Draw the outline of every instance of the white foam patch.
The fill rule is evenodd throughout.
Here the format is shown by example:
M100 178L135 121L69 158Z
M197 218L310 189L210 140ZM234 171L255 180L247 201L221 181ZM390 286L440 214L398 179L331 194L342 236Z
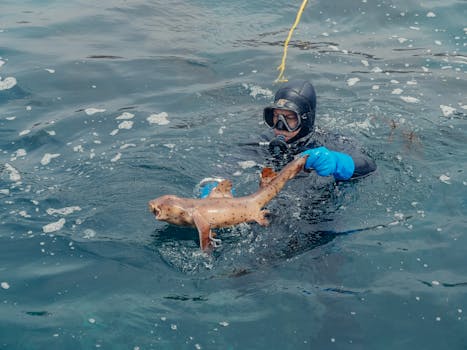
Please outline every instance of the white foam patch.
M66 207L58 209L50 208L49 208L46 210L47 214L52 215L58 214L61 215L68 215L73 213L77 211L81 211L82 210L81 207L77 206L69 206L71 207Z
M356 77L354 78L349 78L347 81L348 86L353 86L360 81L360 79Z
M394 89L391 93L395 95L399 95L403 93L403 90L399 88L395 88L397 89Z
M376 67L371 70L373 73L382 73L383 71L380 67Z
M14 154L14 159L18 158L19 157L25 157L27 154L26 150L21 148L22 149L18 149Z
M93 115L97 113L101 113L106 111L106 109L92 108L87 108L84 110L87 115Z
M259 96L267 97L271 97L273 96L273 92L270 90L266 88L263 88L259 86L251 84L242 84L242 85L245 89L249 90L249 95L255 98Z
M436 14L435 13L430 11L430 12L427 13L426 17L432 18L436 17Z
M238 165L242 168L244 169L251 168L257 165L256 161L248 160L246 161L242 161L238 162Z
M150 124L165 125L169 124L171 122L166 118L168 118L168 114L166 112L162 112L158 114L151 114L147 119L147 120Z
M6 289L5 290L10 288L10 284L7 282L1 282L0 286L1 286L2 289Z
M443 114L443 116L447 117L453 114L456 110L455 108L448 106L444 105L440 105L440 108Z
M111 162L116 162L121 159L122 154L120 152L116 154L111 160Z
M55 70L53 69L47 68L44 70L51 74L54 74L55 72Z
M440 181L446 184L451 184L450 180L452 179L447 175L446 174L442 174L439 178Z
M24 136L30 133L32 131L27 129L22 131L19 133L19 136Z
M12 77L8 77L3 80L0 77L0 91L3 90L7 90L13 88L17 83L17 82L16 78Z
M5 61L1 60L0 61L0 69L5 63Z
M134 118L134 114L127 112L125 112L123 113L116 118L118 120L128 120Z
M51 161L52 160L60 156L60 154L54 154L46 153L42 158L40 162L43 165L48 165Z
M7 195L7 197L10 193L9 189L0 189L0 194L3 195Z
M53 222L44 226L43 227L42 229L44 233L50 233L58 231L63 228L63 227L66 222L66 221L63 217L56 222Z
M420 100L414 97L408 96L400 96L400 97L404 102L411 103L418 103L419 101Z
M132 128L133 126L133 122L134 121L126 120L122 122L118 125L119 130L120 129L124 129L128 130Z
M74 152L78 152L80 153L84 152L83 146L81 145L76 145L78 146L74 146L73 149Z
M18 170L11 165L7 163L5 164L5 168L9 175L10 180L14 182L17 182L21 180L21 176Z

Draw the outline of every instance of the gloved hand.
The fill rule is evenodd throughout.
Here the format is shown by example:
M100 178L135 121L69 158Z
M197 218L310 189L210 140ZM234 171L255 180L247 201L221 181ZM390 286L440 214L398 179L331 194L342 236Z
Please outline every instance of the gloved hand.
M202 199L208 197L212 190L217 186L219 182L215 181L209 181L211 182L206 182L202 185L200 187L200 193L199 197Z
M336 180L345 180L350 179L354 172L355 166L353 159L348 155L343 153L332 151L324 147L319 147L304 151L300 155L301 157L308 155L304 168L307 170L311 169L315 169L320 176L326 176L333 175Z
M204 198L208 197L211 192L220 182L224 180L225 179L219 178L205 178L200 182L199 187L199 198L203 199ZM231 191L232 195L236 194L235 193L235 189L233 187Z

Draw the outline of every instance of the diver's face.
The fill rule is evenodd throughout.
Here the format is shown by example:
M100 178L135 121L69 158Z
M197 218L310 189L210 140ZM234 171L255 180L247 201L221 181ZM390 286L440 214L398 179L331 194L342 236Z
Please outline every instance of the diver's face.
M295 112L287 110L279 109L274 109L273 114L273 125L277 125L281 115L285 121L290 129L295 129L299 124L299 120ZM284 128L278 129L273 127L273 131L275 136L282 135L285 137L285 141L287 142L298 134L300 130L299 126L295 131L289 131Z

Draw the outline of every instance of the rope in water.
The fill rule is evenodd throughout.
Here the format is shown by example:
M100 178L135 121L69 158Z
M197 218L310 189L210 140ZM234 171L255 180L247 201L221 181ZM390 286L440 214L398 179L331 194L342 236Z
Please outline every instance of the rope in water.
M281 70L276 80L275 79L275 83L285 82L289 81L288 80L284 78L284 74L286 66L287 51L290 40L295 29L300 21L303 12L305 8L308 1L309 0L303 0L303 1L298 12L294 23L290 29L287 38L284 43L284 48L283 53L282 60L281 64L277 67L277 70Z

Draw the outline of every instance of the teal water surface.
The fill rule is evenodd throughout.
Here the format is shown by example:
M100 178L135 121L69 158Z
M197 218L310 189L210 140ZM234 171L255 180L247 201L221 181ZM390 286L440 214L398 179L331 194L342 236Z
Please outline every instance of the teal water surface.
M271 226L241 225L218 232L223 244L210 255L199 251L196 230L156 222L147 208L147 201L167 193L192 197L199 180L218 173L229 174L240 196L257 189L259 168L266 162L244 145L268 129L262 122L262 108L272 100L284 40L301 3L281 1L117 1L0 1L0 349L463 349L467 348L466 179L466 62L467 11L465 1L310 1L289 47L286 77L312 80L318 93L318 126L356 138L376 161L379 169L368 178L335 186L315 177L293 180L267 208L272 212Z

